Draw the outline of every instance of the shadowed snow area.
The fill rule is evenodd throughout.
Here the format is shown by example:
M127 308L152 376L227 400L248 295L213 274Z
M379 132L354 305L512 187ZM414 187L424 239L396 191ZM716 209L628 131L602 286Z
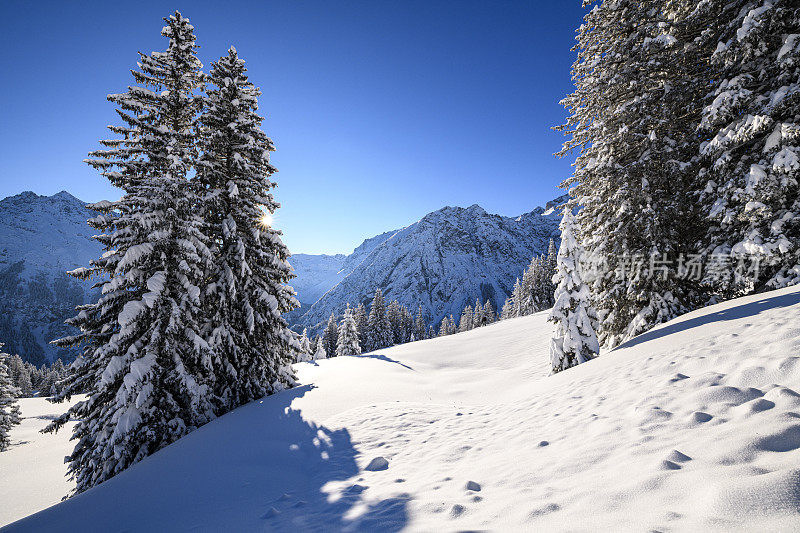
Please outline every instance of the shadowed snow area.
M180 531L453 530L720 530L790 531L800 527L800 289L794 288L739 299L694 312L646 333L596 360L549 378L548 343L551 332L545 313L510 320L461 334L403 345L371 354L296 365L302 386L243 407L206 426L95 489L8 526L8 531L176 530ZM9 494L5 473L29 443L0 455L0 494ZM36 446L52 446L63 456L68 449L60 435L37 437ZM28 483L49 485L53 479L37 472L48 465L30 465ZM54 502L49 494L37 501L41 508Z

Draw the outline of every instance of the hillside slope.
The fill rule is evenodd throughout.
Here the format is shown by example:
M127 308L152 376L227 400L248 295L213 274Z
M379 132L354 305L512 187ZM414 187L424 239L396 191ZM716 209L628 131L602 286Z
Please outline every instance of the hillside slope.
M800 287L735 300L690 313L640 336L596 360L554 376L548 376L547 355L550 330L545 313L510 320L458 335L407 344L364 356L298 364L301 387L247 405L206 426L95 489L11 525L5 531L148 530L209 531L423 530L647 530L796 531L800 512ZM389 460L387 469L372 471L365 468L377 456ZM7 454L0 454L0 484L4 471Z

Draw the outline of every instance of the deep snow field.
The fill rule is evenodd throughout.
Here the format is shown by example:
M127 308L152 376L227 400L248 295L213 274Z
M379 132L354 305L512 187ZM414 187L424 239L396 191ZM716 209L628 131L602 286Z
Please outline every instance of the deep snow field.
M552 329L544 313L506 321L458 335L402 345L368 355L297 364L301 386L243 407L202 428L96 488L10 525L7 531L271 531L367 530L458 531L469 530L800 531L800 289L793 288L735 300L685 315L583 365L548 377L548 344ZM66 432L42 436L35 433L59 407L34 399L21 401L25 423L12 434L19 443L0 457L0 525L56 503L68 488L60 458L70 450ZM389 462L385 469L366 469L378 456Z

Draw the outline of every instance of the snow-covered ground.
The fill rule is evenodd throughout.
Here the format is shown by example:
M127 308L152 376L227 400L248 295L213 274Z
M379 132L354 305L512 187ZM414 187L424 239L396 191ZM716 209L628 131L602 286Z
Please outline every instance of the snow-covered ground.
M245 406L206 426L95 489L10 525L8 531L169 531L466 530L721 530L798 531L800 524L800 292L795 288L740 299L693 312L651 331L596 360L554 376L546 376L550 328L544 313L503 322L462 334L404 345L361 357L342 358L297 366L302 386ZM53 473L68 449L63 435L34 437L28 421L14 436L33 441L0 455L0 500L18 510L2 509L0 519L8 520L50 504L67 488Z
M21 424L12 430L12 445L7 451L0 453L0 520L0 526L19 519L60 501L75 485L65 477L66 471L64 459L72 447L68 440L74 424L70 423L56 435L41 435L40 430L47 426L51 420L65 411L69 405L78 401L80 397L75 397L70 404L53 405L44 398L25 398L19 400L23 419Z

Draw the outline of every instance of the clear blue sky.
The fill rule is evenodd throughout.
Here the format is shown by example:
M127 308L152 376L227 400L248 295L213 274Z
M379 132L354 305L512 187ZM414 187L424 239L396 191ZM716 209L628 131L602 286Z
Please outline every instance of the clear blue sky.
M386 1L118 2L2 0L0 10L0 198L26 190L49 195L64 189L87 201L118 198L120 193L81 161L109 134L104 126L117 120L113 105L105 100L106 94L127 89L139 51L164 50L167 41L160 36L161 18L178 8L194 24L205 66L233 45L247 62L251 79L263 90L259 108L267 118L263 127L278 146L272 160L278 169L276 197L282 204L275 225L285 231L285 241L294 253L347 253L367 237L408 224L445 205L480 205L490 212L513 216L528 211L558 194L557 184L570 173L570 161L553 158L563 138L549 128L562 122L566 114L558 102L570 89L571 46L582 15L579 1Z

